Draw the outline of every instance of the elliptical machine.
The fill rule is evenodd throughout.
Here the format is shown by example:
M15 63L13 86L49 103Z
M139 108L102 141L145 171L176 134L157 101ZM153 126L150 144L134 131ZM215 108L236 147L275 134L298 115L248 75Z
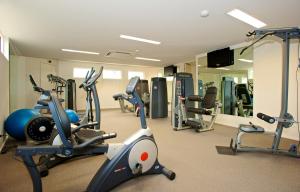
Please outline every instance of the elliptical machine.
M99 98L98 95L96 87L95 82L90 81L95 72L94 68L90 68L92 69L86 73L85 79L82 84L80 84L79 88L81 88L85 90L86 92L86 108L85 113L83 117L80 121L80 124L86 124L90 122L94 122L93 107L93 98L94 100L95 110L96 118L96 122L98 122L98 124L93 129L100 130L101 115ZM102 72L103 66L101 69L101 74Z
M4 129L5 131L3 139L4 140L0 148L0 153L5 153L8 148L7 146L7 142L9 138L8 135L17 140L18 141L25 141L32 144L38 144L47 143L51 136L54 125L52 118L46 113L42 113L42 110L49 108L43 104L47 103L49 97L44 94L45 90L37 85L32 76L29 74L29 78L34 90L39 93L40 93L40 97L33 109L19 109L10 114L7 118L4 123Z
M51 98L51 102L49 102L49 107L50 109L57 127L58 134L60 135L63 144L59 146L43 146L35 147L21 146L17 148L16 155L21 156L31 176L34 192L42 192L42 183L40 175L36 165L33 159L33 156L38 154L59 155L70 156L77 153L81 154L93 151L102 152L106 153L108 158L95 175L87 187L87 191L92 192L104 192L109 191L115 187L126 181L137 177L138 176L153 174L163 174L171 180L175 179L175 173L160 164L157 159L158 151L152 132L147 126L144 111L143 103L135 90L135 88L139 80L139 77L133 77L130 81L125 92L133 98L129 100L132 104L140 106L140 114L141 129L134 134L122 143L95 145L96 141L116 137L116 133L112 133L106 134L92 138L81 144L76 144L72 143L72 133L79 131L85 125L77 127L73 130L65 112L55 96L50 94Z
M103 67L102 66L96 75L94 69L91 70L90 75L87 75L85 81L79 86L88 92L89 97L93 95L96 111L96 121L90 122L92 121L86 121L82 120L79 124L73 124L72 127L77 127L72 131L71 138L73 143L78 145L84 143L92 138L101 136L106 133L100 129L100 102L98 96L96 87L96 83L103 71ZM39 158L38 169L42 177L48 176L49 169L54 167L71 159L79 156L88 155L99 155L104 153L96 151L91 151L88 153L75 153L71 155L59 155L55 154L51 155L46 155L48 154L43 155ZM63 145L63 142L59 133L59 129L54 129L49 142L50 145L57 146ZM103 144L104 140L99 139L93 143L98 145ZM53 111L51 111L51 112L53 116Z

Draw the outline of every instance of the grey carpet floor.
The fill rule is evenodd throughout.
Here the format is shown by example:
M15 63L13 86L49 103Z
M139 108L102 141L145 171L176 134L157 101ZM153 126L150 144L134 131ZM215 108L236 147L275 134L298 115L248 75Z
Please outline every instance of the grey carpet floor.
M214 131L200 133L196 133L192 130L174 131L171 129L170 118L166 119L148 120L148 126L152 129L159 148L159 160L162 164L176 172L177 176L174 181L170 181L162 175L157 175L141 177L127 182L114 189L113 191L166 192L194 192L198 191L209 192L300 192L300 159L283 156L259 153L241 153L235 156L220 155L216 153L215 145L228 145L231 137L235 136L237 129L215 124ZM61 191L84 191L89 182L98 169L105 160L105 156L96 156L88 158L77 160L60 165L50 170L49 176L43 179L43 183L44 191L48 192ZM32 191L31 181L26 169L20 161L16 160L12 151L0 156L0 191L18 192L25 191ZM107 132L118 132L118 137L107 142L121 142L133 133L139 128L139 119L131 113L122 113L118 110L111 110L102 112L102 121L101 128ZM251 143L260 146L266 146L270 145L273 137L252 135L245 137L246 143ZM284 139L282 142L282 147L287 148L292 141Z

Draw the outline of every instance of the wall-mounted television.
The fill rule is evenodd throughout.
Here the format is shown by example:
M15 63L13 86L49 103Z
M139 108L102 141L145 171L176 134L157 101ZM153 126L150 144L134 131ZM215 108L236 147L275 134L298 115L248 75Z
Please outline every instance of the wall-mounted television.
M176 72L177 74L177 67L173 65L169 65L171 66L164 67L164 75L165 77L169 76L173 76Z
M234 50L230 50L229 46L228 48L217 50L207 53L207 67L210 68L216 68L229 66L234 64Z

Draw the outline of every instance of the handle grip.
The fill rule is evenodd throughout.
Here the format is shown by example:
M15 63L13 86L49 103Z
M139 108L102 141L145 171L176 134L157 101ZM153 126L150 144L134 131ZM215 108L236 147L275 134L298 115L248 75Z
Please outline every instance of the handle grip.
M107 134L103 134L102 137L103 140L109 139L117 137L117 133L105 133Z
M262 113L258 113L257 116L257 117L267 122L268 123L272 124L276 121L275 118Z
M29 75L29 77L30 81L33 86L33 87L37 87L37 85L32 76L33 75Z
M162 172L168 179L173 180L174 180L176 176L175 172L174 172L170 170L165 167L162 169Z

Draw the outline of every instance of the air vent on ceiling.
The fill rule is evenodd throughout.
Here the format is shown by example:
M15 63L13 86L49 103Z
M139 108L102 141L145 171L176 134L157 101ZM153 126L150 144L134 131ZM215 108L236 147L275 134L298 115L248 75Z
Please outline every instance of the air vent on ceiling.
M129 59L133 58L134 54L133 52L119 51L110 51L106 53L105 56L107 57L119 59Z

